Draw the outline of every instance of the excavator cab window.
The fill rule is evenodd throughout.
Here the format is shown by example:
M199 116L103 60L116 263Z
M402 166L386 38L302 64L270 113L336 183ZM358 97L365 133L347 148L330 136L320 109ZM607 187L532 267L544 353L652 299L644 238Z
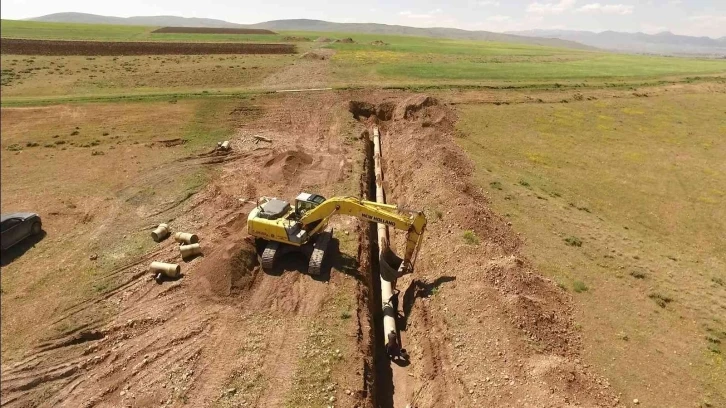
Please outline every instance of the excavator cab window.
M301 217L304 213L317 207L317 206L325 201L325 197L318 195L305 193L301 193L296 199L296 213Z

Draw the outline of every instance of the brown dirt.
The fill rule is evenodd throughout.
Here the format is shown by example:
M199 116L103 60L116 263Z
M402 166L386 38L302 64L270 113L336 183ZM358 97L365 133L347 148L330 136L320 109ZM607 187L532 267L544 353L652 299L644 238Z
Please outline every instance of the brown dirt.
M345 38L343 39L338 39L333 42L337 43L355 43L355 41L351 38Z
M441 406L617 406L609 386L579 361L580 339L573 325L571 300L550 281L542 278L520 254L521 241L501 217L489 210L486 197L471 183L472 165L453 141L456 116L436 98L398 92L364 91L270 96L261 102L264 113L259 120L242 127L232 140L232 152L222 156L211 154L187 157L145 173L138 182L166 183L165 177L200 166L216 166L218 175L201 191L179 204L179 212L169 221L173 227L198 233L205 255L182 265L183 278L156 284L145 270L151 260L178 262L178 249L170 239L108 274L115 284L86 301L61 311L58 321L78 320L79 324L44 342L30 346L24 358L3 362L2 393L3 406L79 407L102 406L260 406L301 405L290 399L300 381L301 357L316 349L304 347L311 322L328 312L329 299L346 292L352 295L357 312L342 327L344 358L331 374L339 386L329 393L306 389L312 405L334 395L337 406ZM353 174L353 162L360 158L360 143L347 140L350 135L361 135L374 123L381 125L388 202L426 210L430 221L414 275L398 281L401 336L412 358L409 367L392 366L393 389L381 378L373 377L373 355L377 340L373 336L375 304L364 254L368 251L367 229L338 223L336 232L360 233L358 253L361 266L352 269L334 258L330 280L317 280L297 272L293 261L271 275L260 271L245 226L249 202L260 195L290 198L307 189L329 196L337 193ZM135 217L149 226L171 217L162 212L169 203L159 203L157 208L135 208ZM106 303L117 308L108 320L78 319ZM466 229L474 231L482 242L478 246L466 245L461 237ZM255 134L272 139L272 143L255 143ZM62 246L69 239L43 243ZM126 226L112 225L116 233Z
M606 381L594 375L579 361L580 339L573 325L571 299L552 282L541 277L519 253L522 244L503 219L488 209L486 196L470 182L473 166L453 141L455 114L438 100L424 95L415 95L404 99L382 100L366 99L349 103L350 111L367 126L377 123L381 126L387 200L407 208L426 209L430 221L415 273L399 281L403 317L402 340L412 357L410 367L391 366L395 393L391 398L395 406L571 406L611 406L618 404ZM470 230L483 240L478 246L467 245L462 238L465 230ZM439 211L442 216L439 221L433 211Z
M371 41L370 45L381 46L385 46L390 44L380 40L376 40L372 42Z
M150 55L193 55L216 54L292 54L296 52L294 45L288 44L234 43L191 43L159 42L112 42L88 41L36 40L0 38L0 53L14 55L51 55L55 56L68 55L95 56Z
M315 42L323 42L325 43L329 42L333 42L333 39L331 39L327 37L320 37L316 39Z
M305 54L297 61L293 64L268 76L262 81L261 85L268 89L285 89L318 88L327 87L331 85L331 58L335 54L335 50L329 49L316 49Z
M325 60L329 58L329 56L325 54L318 52L314 51L310 51L310 52L305 53L299 58L306 60Z
M182 279L156 284L145 271L150 260L179 262L178 249L171 239L154 246L153 250L99 280L109 282L109 289L62 312L57 321L77 322L55 338L28 348L24 358L3 362L2 393L3 406L119 406L178 405L205 406L214 403L233 407L244 402L253 406L275 406L284 404L297 376L297 365L309 325L323 313L333 313L336 319L340 311L322 312L338 289L353 294L357 279L341 273L340 258L331 259L333 271L329 280L315 280L296 271L297 262L285 263L277 276L260 272L251 241L244 235L248 205L241 201L262 194L291 198L307 187L329 196L351 173L352 155L357 153L345 147L338 133L342 123L321 113L343 109L336 101L272 98L265 107L266 117L242 129L232 143L232 152L226 155L206 154L184 158L176 164L166 164L143 175L132 185L147 185L162 174L177 174L207 165L219 166L222 175L200 192L180 204L181 212L168 222L176 228L197 232L201 236L204 256L182 264ZM352 343L335 343L344 352L345 366L363 368L363 355L355 349L357 321L351 318L343 323L341 335ZM358 374L330 366L341 389L337 398L355 401L358 397L344 395L345 387L357 391L363 382ZM104 303L119 308L108 323L88 318ZM137 213L141 223L149 225L159 222L159 215L151 215L163 210L169 203ZM281 178L259 181L272 168L281 171ZM43 241L40 246L49 251L64 232L58 230L56 239ZM262 134L274 141L259 147L252 136ZM112 227L118 235L128 227L122 224ZM113 180L114 171L95 174ZM231 396L224 393L233 386L238 389ZM112 255L101 249L99 255L102 259ZM293 172L311 166L304 175ZM342 234L348 226L336 224ZM41 330L53 333L52 327Z
M204 34L265 34L271 35L278 34L270 30L262 29L234 28L221 28L199 27L163 27L151 32L153 33L181 33Z

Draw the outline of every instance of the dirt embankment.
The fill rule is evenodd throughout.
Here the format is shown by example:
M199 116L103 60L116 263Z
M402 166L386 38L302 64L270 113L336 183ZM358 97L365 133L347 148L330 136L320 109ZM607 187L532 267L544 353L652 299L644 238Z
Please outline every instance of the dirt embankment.
M278 33L269 30L263 29L233 28L222 28L200 27L163 27L151 32L153 33L179 33L202 34L262 34L273 35Z
M504 219L490 210L484 193L472 183L473 165L454 141L455 114L437 99L418 94L405 99L353 101L348 105L353 115L367 126L379 124L382 135L387 201L406 208L426 210L429 223L414 275L399 280L400 328L403 345L413 357L409 367L391 366L395 394L387 397L397 406L575 406L611 406L619 404L605 380L599 378L579 361L580 337L573 324L571 299L552 282L541 277L520 253L521 241Z
M88 41L36 40L0 38L0 50L1 54L24 55L52 55L56 56L65 55L98 56L149 55L194 55L217 54L293 54L297 52L294 45L286 44L232 43L191 43L159 42L112 42Z

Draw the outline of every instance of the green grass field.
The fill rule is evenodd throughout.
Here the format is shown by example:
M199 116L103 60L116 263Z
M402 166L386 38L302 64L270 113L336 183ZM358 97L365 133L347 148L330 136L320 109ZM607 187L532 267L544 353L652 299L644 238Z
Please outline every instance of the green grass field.
M152 33L157 27L90 24L60 23L35 22L11 20L2 20L0 27L0 36L10 38L38 39L73 40L116 41L171 41L184 42L188 41L211 42L282 42L283 35L248 35L200 34Z
M578 320L594 359L616 386L644 396L650 384L665 390L674 389L691 401L724 402L726 375L720 344L726 340L726 299L723 283L726 278L726 221L726 127L723 109L726 99L722 94L695 94L575 102L570 104L468 105L459 108L459 142L476 164L478 183L488 192L495 210L509 218L514 228L526 237L525 252L539 270L573 293L579 309ZM678 388L675 372L695 379L703 388ZM660 407L676 396L670 392L648 398L662 398Z
M315 63L330 68L329 85L340 88L372 86L391 87L425 87L472 86L517 87L566 85L579 86L631 85L666 78L674 81L689 76L726 74L726 60L717 60L636 56L504 43L367 34L316 32L282 32L276 35L152 34L154 27L45 23L2 20L2 36L19 38L130 41L282 41L283 36L298 36L310 38L327 37L332 39L353 38L355 44L314 42L296 43L301 53L317 47L331 48L336 52L331 60ZM140 94L198 93L204 91L231 93L270 88L270 84L261 85L266 77L292 69L290 88L306 87L311 78L297 73L293 67L297 59L293 56L162 57L152 58L65 57L62 68L52 66L48 57L27 58L2 54L4 103L13 103L16 97L32 97L37 99ZM371 45L375 41L383 41L388 45Z

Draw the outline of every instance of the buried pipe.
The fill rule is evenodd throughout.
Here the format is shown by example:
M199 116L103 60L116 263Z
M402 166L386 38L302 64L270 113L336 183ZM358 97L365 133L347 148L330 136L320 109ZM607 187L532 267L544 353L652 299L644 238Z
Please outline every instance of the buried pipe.
M399 266L394 264L400 262L390 249L388 235L388 227L382 223L377 223L381 294L383 319L384 339L384 343L389 357L394 358L400 356L402 351L398 339L396 327L396 309L394 303L395 272ZM374 169L376 189L376 202L385 204L385 196L383 186L383 174L382 170L380 140L380 133L377 126L373 128L374 160Z
M178 264L172 264L160 262L155 262L151 263L149 270L154 274L154 278L159 282L164 276L173 279L178 278L180 274L181 268Z
M151 235L153 240L158 243L165 239L171 233L167 224L160 224L157 228L152 231Z
M201 254L202 253L200 245L197 243L193 243L195 244L181 245L179 248L183 259L187 259Z
M174 235L174 240L179 243L182 244L196 244L199 242L199 238L196 234L181 232L176 232Z

